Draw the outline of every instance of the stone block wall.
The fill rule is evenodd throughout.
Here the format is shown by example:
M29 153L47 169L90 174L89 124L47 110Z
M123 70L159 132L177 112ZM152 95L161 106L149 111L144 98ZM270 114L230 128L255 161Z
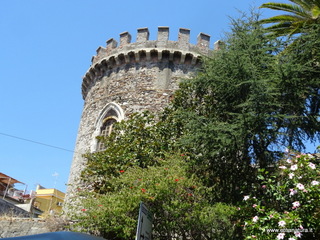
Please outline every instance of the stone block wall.
M70 224L69 222L65 221L65 219L57 217L53 217L45 219L33 218L12 218L5 216L0 216L0 238L6 238L23 236L39 234L44 233L61 231L65 231L69 230Z
M7 220L3 219L5 220L0 220L0 238L5 238L23 236L43 233L50 232L49 228L47 226L46 222L39 220L33 220L29 219L25 220L21 219L22 220L15 219Z
M30 214L26 211L18 207L13 204L2 199L0 199L0 216L5 216L3 215L14 217L12 216L18 217L16 216L23 217L30 217Z

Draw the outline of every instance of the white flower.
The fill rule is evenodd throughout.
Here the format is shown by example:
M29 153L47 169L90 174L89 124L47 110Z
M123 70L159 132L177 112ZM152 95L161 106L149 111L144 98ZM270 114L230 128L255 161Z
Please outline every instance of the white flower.
M305 189L303 184L299 183L298 182L297 187L299 190L304 190Z
M254 216L256 217L253 217L253 222L257 222L259 220L258 216Z
M294 232L295 236L299 238L301 238L301 234L302 236L301 232L296 232L298 231Z
M246 197L245 195L243 200L245 201L249 199L251 197L247 196Z
M284 166L279 166L280 169L286 169L288 167Z
M292 160L291 159L287 159L286 162L290 164L292 163Z
M285 235L285 233L280 233L277 235L277 239L284 239Z
M295 165L293 165L289 168L293 171L297 170L298 167L296 163Z
M316 186L314 185L319 185L319 181L315 181L315 180L311 182L311 185Z
M286 224L286 222L282 220L278 222L278 224L280 227L284 227Z
M300 205L299 201L296 201L292 203L293 207L296 208L300 206Z
M292 196L296 194L298 192L296 190L292 189L290 189L290 194L288 195Z
M294 175L294 173L289 173L289 179L292 179Z
M316 168L315 164L314 164L310 162L308 165L311 169L315 169Z

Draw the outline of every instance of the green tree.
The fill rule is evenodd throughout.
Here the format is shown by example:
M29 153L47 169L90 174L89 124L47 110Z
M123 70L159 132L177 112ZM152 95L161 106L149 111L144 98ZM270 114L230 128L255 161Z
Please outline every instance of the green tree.
M225 41L225 48L217 52L210 58L204 60L202 71L192 80L183 82L176 94L173 107L180 115L181 119L185 119L184 125L188 133L182 137L181 144L187 148L193 156L193 165L197 173L203 176L204 183L209 186L213 186L212 199L216 201L237 202L240 198L241 189L250 187L250 179L255 171L251 164L255 162L261 166L269 165L273 160L278 158L276 152L272 152L268 148L276 140L276 127L273 122L277 116L275 109L280 109L278 100L279 94L275 80L271 75L275 59L274 53L278 51L280 46L278 42L273 42L264 35L264 29L257 23L258 15L232 20L232 31Z
M111 182L116 178L120 176L122 171L126 171L128 168L138 166L136 167L146 168L152 166L157 166L159 158L163 158L166 153L173 151L176 133L173 124L169 132L166 124L161 121L157 121L155 116L148 112L144 112L139 114L137 113L130 116L128 120L116 123L110 136L106 137L99 137L99 140L104 142L106 147L104 151L92 153L85 155L87 159L87 165L85 169L82 173L82 177L87 184L88 189L102 194L113 190Z
M319 77L320 65L320 56L319 52L320 48L320 42L319 38L320 28L320 24L315 24L306 30L306 34L301 35L295 42L293 47L289 51L285 51L278 56L279 62L277 65L279 80L278 85L281 92L279 100L282 104L280 111L285 117L281 119L282 131L286 137L286 145L294 149L303 150L297 146L303 146L303 142L308 141L314 142L319 140L319 132L320 128L319 121L320 97L320 81Z
M287 12L284 14L261 20L260 22L266 24L272 23L273 25L265 29L272 33L276 36L283 36L296 34L305 33L307 28L315 24L320 24L320 0L288 0L294 4L278 3L273 3L273 2L262 4L260 8L265 8Z
M319 139L319 68L312 66L312 61L306 60L308 54L305 48L320 47L311 41L302 41L294 52L279 55L287 43L267 35L260 23L257 14L232 21L232 31L225 41L225 48L217 52L210 58L204 60L202 71L193 79L184 81L177 92L173 104L173 108L184 122L185 130L180 142L192 155L192 164L196 172L203 176L203 180L206 185L213 187L212 198L219 201L235 202L241 198L239 194L242 190L250 187L250 182L257 168L265 168L281 158L281 151L286 145L295 149L304 149L304 140L312 140ZM315 34L309 36L318 42Z

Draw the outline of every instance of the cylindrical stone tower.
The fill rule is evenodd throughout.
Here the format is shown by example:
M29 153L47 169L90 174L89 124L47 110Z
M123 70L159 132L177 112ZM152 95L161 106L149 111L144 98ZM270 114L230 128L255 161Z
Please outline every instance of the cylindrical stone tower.
M178 88L178 83L180 79L189 77L199 68L200 60L200 56L209 54L210 36L202 33L198 34L197 45L189 44L190 30L182 28L179 30L178 41L169 41L169 27L158 27L158 33L157 40L149 40L149 32L148 28L142 28L138 29L136 43L131 43L131 36L128 32L120 33L120 45L118 47L117 42L113 39L108 40L106 48L100 46L97 50L97 55L92 58L92 64L83 79L82 86L82 94L84 101L84 106L80 124L76 143L74 156L69 177L69 184L67 192L67 202L76 186L81 172L85 164L85 159L81 156L85 153L99 151L100 147L96 137L103 134L107 134L111 131L112 123L124 119L133 112L137 112L145 110L158 111L167 105L173 92Z

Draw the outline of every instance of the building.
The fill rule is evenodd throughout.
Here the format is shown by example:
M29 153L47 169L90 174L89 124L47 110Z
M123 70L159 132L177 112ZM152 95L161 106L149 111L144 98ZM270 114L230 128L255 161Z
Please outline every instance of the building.
M65 194L65 193L53 188L47 189L39 185L38 184L36 191L34 206L42 211L41 217L45 217L49 215L58 215L62 213L62 207L64 202Z
M190 35L190 29L180 28L177 41L169 41L169 27L158 27L157 40L149 40L149 28L141 28L137 30L136 42L131 43L131 35L127 32L120 33L120 45L112 38L108 40L106 48L100 46L97 50L97 55L92 58L92 64L83 78L82 85L82 96L84 100L84 105L76 142L75 151L69 177L69 182L67 192L66 203L76 191L80 176L85 164L83 153L99 151L101 147L96 137L100 135L105 135L109 133L114 122L124 120L132 113L147 110L154 112L162 110L169 102L174 91L178 89L178 84L181 79L191 77L197 70L201 64L201 57L210 53L210 35L199 33L196 46L189 43ZM218 41L215 46L218 50L220 42Z
M7 201L17 202L21 202L20 203L24 201L25 190L20 190L15 187L15 184L20 184L24 186L25 186L25 184L18 180L3 173L0 173L0 195L3 199L7 199Z
M28 195L26 192L26 185L20 181L3 173L0 173L0 215L6 215L16 217L38 217L42 212L37 208L33 206L33 204L35 197L35 192L31 191ZM24 191L16 187L16 184L20 184L24 187Z

